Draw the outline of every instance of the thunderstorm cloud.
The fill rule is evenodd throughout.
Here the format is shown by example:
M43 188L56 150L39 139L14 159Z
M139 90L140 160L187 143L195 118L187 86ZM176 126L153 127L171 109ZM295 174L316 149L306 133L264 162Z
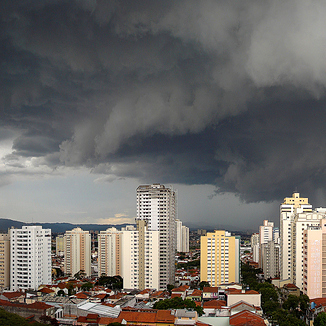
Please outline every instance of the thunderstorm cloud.
M321 0L211 1L178 1L30 0L8 1L0 3L0 108L1 120L0 141L6 143L8 138L12 138L12 147L2 153L0 186L10 183L11 174L24 173L41 173L63 167L70 168L86 167L93 173L102 175L97 181L111 182L117 179L133 177L143 182L155 179L157 183L210 184L215 186L216 194L232 193L249 202L280 200L296 188L311 197L319 197L326 188L326 123L325 91L326 81L326 2Z

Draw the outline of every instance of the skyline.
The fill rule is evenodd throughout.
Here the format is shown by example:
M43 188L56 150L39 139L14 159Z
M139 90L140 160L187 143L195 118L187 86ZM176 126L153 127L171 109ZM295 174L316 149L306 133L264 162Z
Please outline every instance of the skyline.
M0 217L26 222L133 223L136 215L136 188L141 184L161 183L177 190L178 216L186 225L229 226L253 230L266 219L279 224L279 204L296 190L315 207L326 206L326 137L324 131L326 116L325 104L326 66L325 20L326 4L321 1L256 2L192 1L57 1L26 0L17 2L2 1L0 5L0 115Z

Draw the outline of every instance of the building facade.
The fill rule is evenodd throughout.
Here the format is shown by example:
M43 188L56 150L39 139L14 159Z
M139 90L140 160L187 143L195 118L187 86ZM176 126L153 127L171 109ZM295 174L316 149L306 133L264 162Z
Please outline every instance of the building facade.
M56 238L56 254L57 256L65 254L64 253L64 235L58 235Z
M0 289L2 289L9 288L10 284L10 238L9 234L0 234Z
M147 224L147 220L137 220L137 228L129 227L121 231L121 242L123 245L121 252L121 273L124 283L124 288L131 289L138 289L142 290L148 288L159 289L160 285L159 271L160 267L160 256L158 255L159 249L159 230L153 231L148 230Z
M317 298L326 297L326 219L322 219L319 226L310 226L304 231L303 242L304 243L303 250L303 291L310 299Z
M200 271L200 280L209 282L212 287L215 287L222 283L229 283L234 282L238 283L240 280L240 237L236 236L231 236L231 233L223 230L216 230L214 233L210 232L205 236L201 237Z
M293 247L292 238L293 228L294 224L293 224L295 215L299 209L303 213L307 213L312 212L312 205L310 205L307 198L300 197L300 193L294 192L292 197L288 197L284 198L284 202L280 206L280 244L281 248L280 261L280 276L281 280L287 279L291 279L292 275L292 268L293 260L292 256Z
M189 252L189 228L183 225L181 220L177 219L176 220L176 227L177 247L177 251L180 252Z
M32 289L37 289L42 284L51 284L51 274L52 270L51 261L51 229L44 229L40 226L23 226L22 229L10 229L10 250L11 254L10 273L10 287L12 291Z
M166 289L168 284L174 284L176 241L176 225L175 221L176 217L176 195L173 189L159 184L154 184L150 185L142 185L137 188L137 220L146 220L148 231L159 231L159 248L158 252L159 256L159 285L158 289Z
M121 275L121 268L120 257L122 253L121 242L121 231L119 231L113 227L108 229L105 231L101 231L98 237L98 274L99 278L102 274L109 276ZM130 248L125 248L126 252Z
M64 270L65 274L69 274L73 276L80 271L84 271L88 277L91 275L91 237L88 231L84 231L80 228L75 228L70 231L66 231L64 238L64 259L65 263L64 266Z

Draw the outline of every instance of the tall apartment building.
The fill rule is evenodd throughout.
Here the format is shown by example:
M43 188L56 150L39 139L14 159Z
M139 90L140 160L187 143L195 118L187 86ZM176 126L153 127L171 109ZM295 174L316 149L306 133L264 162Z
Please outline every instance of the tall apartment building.
M148 288L158 289L160 285L159 271L160 267L159 244L160 235L158 230L154 231L148 230L147 224L147 220L137 220L137 229L133 227L129 227L121 231L121 242L123 246L121 253L121 273L124 283L124 288L132 289L136 288L141 290Z
M291 279L294 284L299 287L302 292L303 289L303 252L304 242L303 244L304 231L308 229L308 227L320 226L320 220L326 217L326 209L319 208L310 213L301 213L299 212L295 215L292 228L292 233L291 237L292 241L291 266Z
M183 222L178 219L176 219L176 228L177 246L177 251L180 252L189 252L189 228L181 224Z
M280 251L280 245L272 240L271 240L266 243L264 243L261 245L262 267L265 279L279 277Z
M274 223L267 220L263 220L263 225L259 227L259 230L260 244L266 243L269 241L273 240L273 235Z
M310 226L304 231L303 240L303 290L304 294L308 295L310 299L324 297L326 297L326 219L320 219L320 226Z
M294 217L297 212L307 213L312 212L312 205L310 205L307 198L300 197L300 193L294 192L292 197L288 197L284 198L284 202L280 206L280 243L281 247L280 268L280 278L283 280L287 279L291 279L292 275L292 266L293 262L292 253L293 249L292 236L292 229L294 225Z
M259 265L263 270L265 278L275 277L279 276L280 251L279 244L279 229L274 227L274 223L267 220L263 220L263 225L259 227Z
M65 274L69 274L73 276L80 271L84 271L88 277L91 275L91 237L88 231L84 231L79 227L66 232L64 236L64 259L65 263L64 266L64 270Z
M52 270L51 261L51 229L44 229L40 226L23 226L22 229L10 229L10 250L11 252L10 267L11 272L10 277L10 287L12 291L32 289L37 289L42 284L51 284L51 274Z
M121 264L120 259L122 253L123 253L121 245L121 231L119 231L113 227L108 229L105 231L100 231L100 234L98 236L98 274L99 278L102 274L109 276L121 275ZM128 251L131 249L125 246L124 251Z
M251 237L251 246L253 261L257 263L259 262L259 254L260 250L259 237L259 233L253 233Z
M64 254L64 235L58 235L56 238L56 255L58 256Z
M0 234L0 290L3 290L4 288L8 288L10 284L10 239L9 234Z
M166 289L168 284L174 284L176 240L176 226L175 222L176 216L176 195L172 188L169 188L159 184L153 184L151 185L142 185L137 188L137 220L146 220L147 222L148 231L159 231L159 284L158 289Z
M239 282L240 280L240 237L236 236L231 236L231 233L223 230L216 230L214 233L210 232L205 236L201 236L200 271L200 280L209 282L212 287L217 286L222 283Z

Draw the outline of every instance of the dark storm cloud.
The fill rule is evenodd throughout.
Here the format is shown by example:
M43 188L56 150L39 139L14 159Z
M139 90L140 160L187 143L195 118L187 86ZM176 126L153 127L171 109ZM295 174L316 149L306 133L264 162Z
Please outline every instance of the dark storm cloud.
M273 200L284 197L296 187L312 196L316 189L319 197L323 192L325 181L325 106L326 62L325 23L326 5L321 1L190 1L35 1L1 2L0 101L2 125L20 131L13 144L13 152L8 161L13 162L15 157L38 157L33 161L36 166L87 166L95 173L104 173L110 182L116 177L136 177L146 182L201 184L215 184L218 192L233 192L247 201Z

